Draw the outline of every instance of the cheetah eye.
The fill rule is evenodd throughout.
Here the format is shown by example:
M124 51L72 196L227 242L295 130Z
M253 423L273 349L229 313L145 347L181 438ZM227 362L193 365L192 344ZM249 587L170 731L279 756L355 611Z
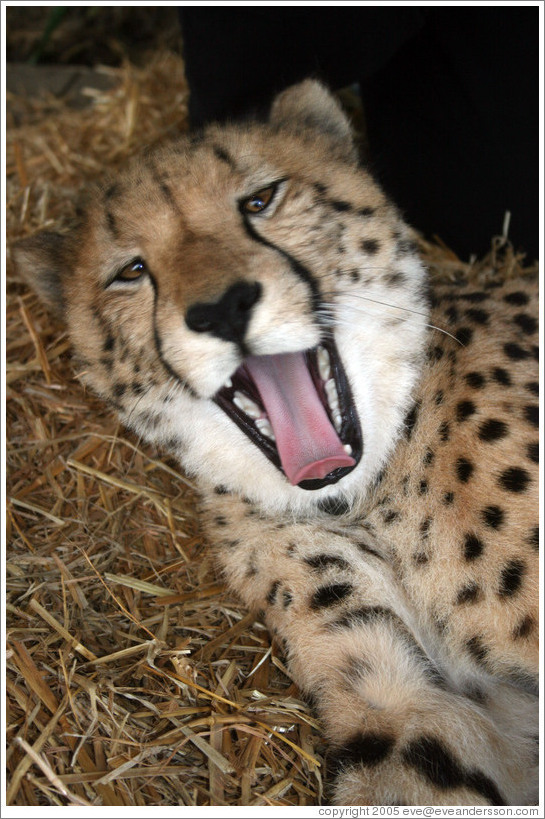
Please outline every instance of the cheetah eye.
M146 263L140 258L136 258L119 270L117 272L113 281L118 282L132 283L138 281L149 273Z
M242 211L246 213L253 214L259 213L265 210L273 200L277 185L272 185L253 194L242 201L241 206Z

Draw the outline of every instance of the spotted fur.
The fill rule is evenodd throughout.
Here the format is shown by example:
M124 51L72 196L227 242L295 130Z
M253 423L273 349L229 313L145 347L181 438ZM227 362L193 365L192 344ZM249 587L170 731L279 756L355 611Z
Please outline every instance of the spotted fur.
M274 103L269 122L211 128L135 160L124 173L94 189L81 221L69 235L42 234L17 245L13 253L20 273L64 316L88 383L139 433L175 454L201 485L203 518L223 574L250 609L260 612L285 649L290 673L316 708L330 747L327 766L332 800L337 804L527 805L536 799L538 528L538 353L535 282L520 280L435 285L431 291L407 226L366 171L359 167L348 123L331 95L310 80L283 93ZM306 488L288 480L241 410L227 415L217 397L246 357L305 351L332 337L344 369L346 403L357 415L362 444L358 462L339 478Z

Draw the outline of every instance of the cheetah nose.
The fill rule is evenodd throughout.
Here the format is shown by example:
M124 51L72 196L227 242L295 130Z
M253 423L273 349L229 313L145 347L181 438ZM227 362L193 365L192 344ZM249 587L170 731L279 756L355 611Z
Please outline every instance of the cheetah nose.
M186 312L185 321L190 330L201 333L209 333L223 340L241 343L244 338L253 308L260 298L262 291L262 285L258 282L237 282L225 291L218 301L203 303L199 302L190 306Z

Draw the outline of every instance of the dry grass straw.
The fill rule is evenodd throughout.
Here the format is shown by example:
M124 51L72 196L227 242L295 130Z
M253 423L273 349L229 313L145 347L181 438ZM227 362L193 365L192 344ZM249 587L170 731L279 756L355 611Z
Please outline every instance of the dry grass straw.
M323 748L317 726L288 675L263 625L246 612L218 581L199 530L194 489L173 464L123 430L95 396L85 395L71 368L68 342L63 329L8 271L7 334L7 425L9 450L7 468L7 802L13 805L308 805L320 801ZM55 101L17 100L17 121L8 121L7 238L12 239L44 227L62 225L72 214L78 186L141 148L186 129L187 93L181 60L162 53L145 68L108 69L115 84L83 111L72 111ZM478 265L465 265L444 247L422 245L436 275L492 276L497 268L516 273L522 262L505 242Z

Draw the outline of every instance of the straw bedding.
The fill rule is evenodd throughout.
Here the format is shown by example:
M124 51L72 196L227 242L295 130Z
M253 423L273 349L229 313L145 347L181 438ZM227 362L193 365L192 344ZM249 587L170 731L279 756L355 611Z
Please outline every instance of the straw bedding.
M63 329L13 275L8 264L6 409L8 451L7 470L7 803L14 805L313 805L322 799L323 748L317 723L302 700L263 624L247 613L224 588L212 566L195 511L196 490L175 464L124 430L97 398L85 392L71 366L68 340ZM112 91L95 93L90 107L75 112L57 101L16 100L8 124L7 165L7 240L47 227L62 226L72 215L79 186L143 147L187 129L187 91L181 58L161 52L143 69L129 65L107 70L113 81ZM482 262L465 265L448 249L420 241L433 275L478 277L519 272L523 260L500 238Z

